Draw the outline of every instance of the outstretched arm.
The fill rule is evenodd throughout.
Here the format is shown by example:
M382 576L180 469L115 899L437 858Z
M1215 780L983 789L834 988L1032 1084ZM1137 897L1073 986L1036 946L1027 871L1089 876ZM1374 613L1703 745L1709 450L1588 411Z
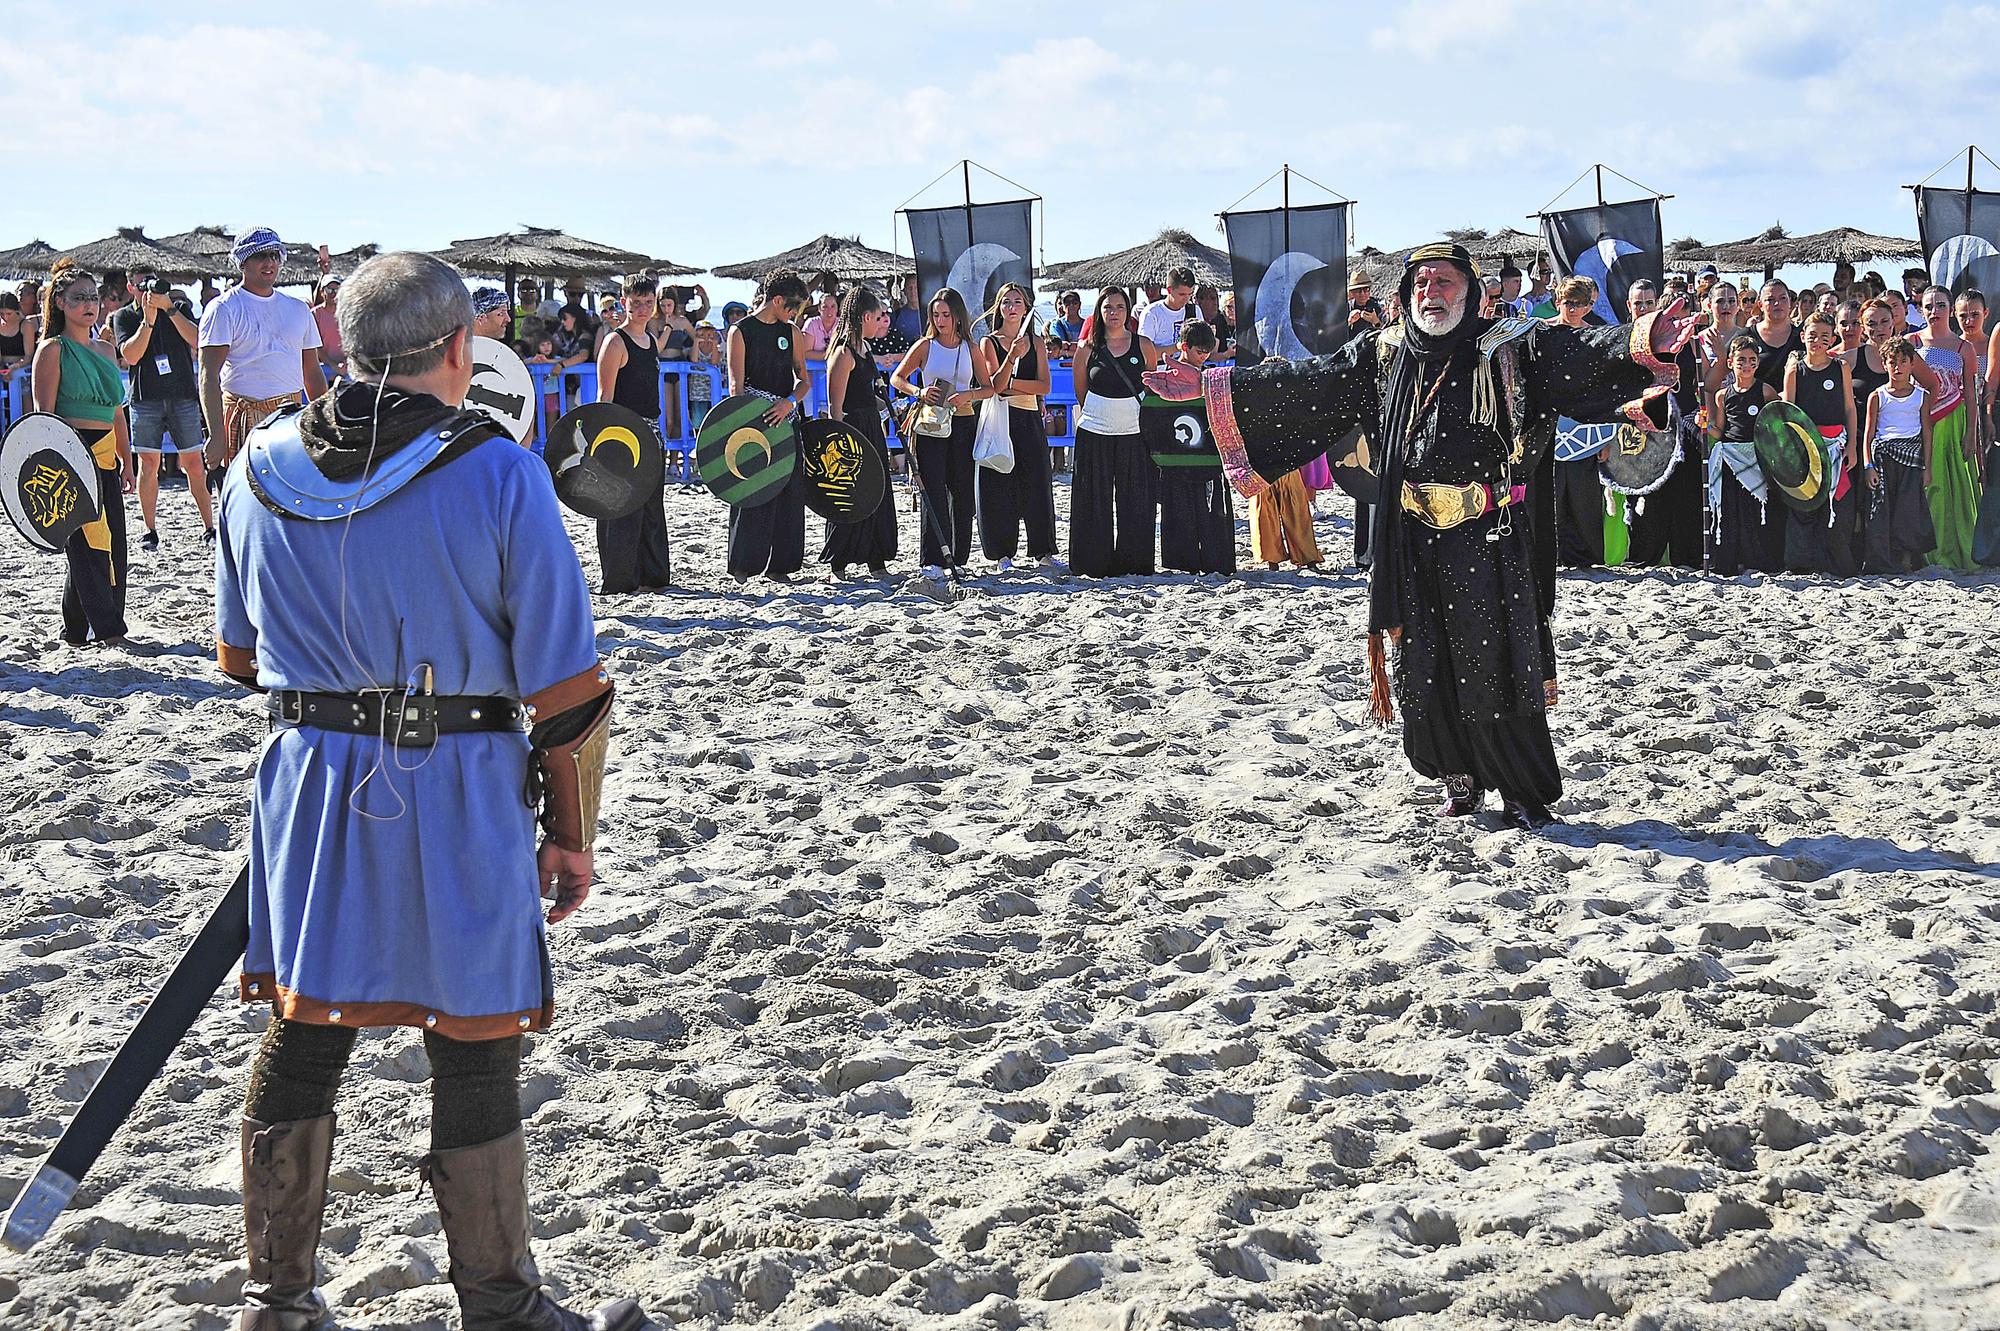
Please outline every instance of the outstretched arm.
M1371 331L1349 342L1335 354L1299 361L1272 359L1254 367L1216 367L1201 373L1183 361L1171 360L1141 376L1150 391L1170 401L1205 400L1211 431L1231 483L1246 497L1255 497L1272 483L1332 449L1357 423L1372 434L1379 409L1376 386L1378 335Z

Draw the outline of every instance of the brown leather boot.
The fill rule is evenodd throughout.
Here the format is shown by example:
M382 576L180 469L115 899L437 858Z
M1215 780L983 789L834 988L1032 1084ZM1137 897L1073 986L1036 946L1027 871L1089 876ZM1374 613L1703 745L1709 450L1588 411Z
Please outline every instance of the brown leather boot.
M326 1304L315 1288L316 1260L336 1118L331 1116L272 1124L245 1117L240 1125L245 1228L249 1269L238 1326L240 1331L321 1331L331 1324Z
M545 1293L530 1248L529 1215L525 1187L524 1132L518 1131L476 1146L434 1152L425 1158L421 1172L432 1187L447 1238L451 1280L458 1297L465 1331L642 1331L651 1324L636 1300L619 1299L586 1316L565 1310Z

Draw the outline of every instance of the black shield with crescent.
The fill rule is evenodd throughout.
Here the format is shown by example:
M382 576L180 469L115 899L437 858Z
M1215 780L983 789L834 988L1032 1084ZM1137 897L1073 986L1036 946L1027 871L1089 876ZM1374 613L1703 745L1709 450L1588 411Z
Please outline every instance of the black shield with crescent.
M818 419L805 421L800 428L799 466L806 482L805 506L834 524L843 525L861 522L876 513L887 492L887 472L880 450L858 431L844 423Z
M544 453L560 501L577 513L600 520L619 519L637 510L641 504L660 493L664 477L664 451L654 425L626 407L602 402L580 405L564 415L551 427Z

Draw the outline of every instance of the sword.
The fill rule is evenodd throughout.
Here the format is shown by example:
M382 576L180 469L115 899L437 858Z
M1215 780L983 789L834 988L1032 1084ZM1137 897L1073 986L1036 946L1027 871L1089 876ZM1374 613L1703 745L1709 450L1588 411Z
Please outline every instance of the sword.
M72 1199L82 1179L129 1116L140 1095L152 1082L247 947L249 930L249 866L247 862L165 980L52 1149L17 1195L0 1232L0 1243L17 1252L25 1252L44 1235Z

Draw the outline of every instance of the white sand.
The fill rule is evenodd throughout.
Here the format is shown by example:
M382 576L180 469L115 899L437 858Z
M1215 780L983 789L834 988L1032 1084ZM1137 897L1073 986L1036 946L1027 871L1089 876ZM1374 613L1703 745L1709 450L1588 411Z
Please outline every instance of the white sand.
M600 646L622 688L598 896L554 936L560 1024L528 1053L525 1098L544 1273L579 1302L629 1291L689 1326L1495 1329L1567 1322L1629 1329L2000 1327L2000 895L2000 698L1994 693L1998 579L1938 575L1837 585L1799 578L1566 577L1560 594L1566 827L1540 837L1432 817L1436 789L1410 776L1393 735L1361 726L1360 583L1353 575L1055 582L1027 573L979 580L953 605L879 583L720 591L721 511L704 495L670 501L681 594L600 602ZM7 920L0 941L0 1201L9 1201L240 859L260 713L209 667L208 574L184 494L167 495L167 551L134 566L134 631L169 645L147 658L55 648L60 562L0 544L0 737ZM0 1326L220 1328L241 1283L234 1128L261 1014L219 994L72 1209L31 1257L0 1255ZM345 1327L455 1326L434 1209L410 1195L429 1113L419 1041L404 1031L363 1040L345 1092L323 1257Z

